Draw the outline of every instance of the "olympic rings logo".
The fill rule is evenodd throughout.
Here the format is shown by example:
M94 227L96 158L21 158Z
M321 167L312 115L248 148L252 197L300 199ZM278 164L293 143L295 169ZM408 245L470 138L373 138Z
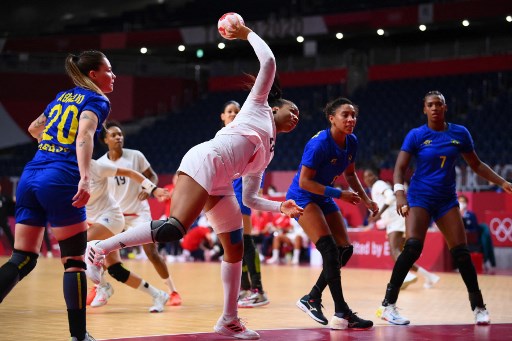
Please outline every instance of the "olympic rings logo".
M512 218L507 218L501 219L494 217L490 222L490 229L491 233L495 235L496 239L501 242L505 242L508 241L512 242Z

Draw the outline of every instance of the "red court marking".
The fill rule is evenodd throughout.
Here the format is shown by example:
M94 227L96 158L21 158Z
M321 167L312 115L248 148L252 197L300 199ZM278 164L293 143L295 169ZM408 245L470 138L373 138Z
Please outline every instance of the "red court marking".
M488 326L464 325L450 325L392 326L377 326L369 330L362 331L348 330L334 331L327 328L299 329L290 329L258 330L262 340L283 341L324 341L329 340L334 341L357 340L370 341L403 340L410 341L417 340L454 341L461 340L465 341L478 340L512 340L512 324L493 324ZM187 334L152 336L127 338L107 339L103 341L162 341L195 340L201 341L212 340L236 340L233 338L221 336L214 333L199 333L195 334Z

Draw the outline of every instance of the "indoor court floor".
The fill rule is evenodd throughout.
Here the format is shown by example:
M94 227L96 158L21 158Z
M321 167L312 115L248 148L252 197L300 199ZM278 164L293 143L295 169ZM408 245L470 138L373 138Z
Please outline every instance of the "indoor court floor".
M372 329L363 331L348 330L334 331L315 322L295 306L295 302L310 290L320 272L320 267L281 265L262 265L263 284L271 303L263 307L248 309L239 309L239 316L247 322L247 326L259 332L262 340L294 340L301 341L336 340L512 340L512 275L479 275L479 282L493 323L489 326L475 326L465 287L458 273L438 273L442 278L432 289L424 289L422 279L402 291L397 304L402 315L410 319L412 324L405 326L395 326L377 318L374 313L381 303L391 271L385 270L342 269L342 280L345 297L351 308L363 318L372 319L375 325ZM107 305L99 308L87 308L88 330L97 340L150 341L195 340L233 340L213 333L213 326L222 312L223 295L220 277L220 262L207 263L198 262L194 263L169 263L169 269L183 300L182 307L167 307L163 313L152 314L147 311L152 302L150 296L110 279L115 291ZM15 288L0 306L0 341L26 340L51 341L68 340L67 317L62 291L62 266L59 259L41 258L35 270ZM148 261L126 260L126 267L138 274L154 286L164 289L164 284ZM333 313L333 303L327 290L323 295L324 313L329 319ZM6 261L7 257L0 257L0 265Z

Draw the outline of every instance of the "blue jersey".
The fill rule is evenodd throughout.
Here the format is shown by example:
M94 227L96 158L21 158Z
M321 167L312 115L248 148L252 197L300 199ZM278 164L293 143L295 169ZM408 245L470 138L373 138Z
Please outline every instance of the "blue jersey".
M300 188L299 182L302 166L315 170L316 174L313 180L325 186L332 186L339 175L341 175L349 165L355 161L357 151L358 141L355 134L347 135L345 148L341 149L336 143L332 137L330 131L330 127L328 129L321 131L311 138L305 147L301 162L290 186L287 194L287 198L297 199L303 196L316 200L321 200L325 196L314 194Z
M95 92L79 87L78 87L59 93L53 101L48 105L44 111L47 121L42 135L42 139L38 146L39 149L33 159L27 164L26 169L54 167L60 167L67 165L72 168L77 169L78 166L76 154L76 137L78 132L79 118L80 113L86 110L94 112L98 118L98 124L96 133L99 134L103 123L107 117L110 111L110 102L103 96Z
M408 195L417 196L419 195L434 198L444 198L453 197L456 191L455 170L455 164L457 159L461 153L467 153L474 150L473 140L468 130L463 126L449 123L446 131L435 131L429 128L426 124L420 127L411 130L407 135L402 145L401 150L416 156L416 169L412 177L408 191Z

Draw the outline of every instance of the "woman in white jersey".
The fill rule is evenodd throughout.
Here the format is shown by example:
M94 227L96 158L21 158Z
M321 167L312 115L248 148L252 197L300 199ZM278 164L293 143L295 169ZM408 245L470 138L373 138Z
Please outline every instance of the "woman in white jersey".
M214 331L222 335L245 339L259 339L259 334L245 327L238 317L237 303L242 267L243 246L241 213L232 186L232 180L243 176L243 201L247 206L258 210L280 212L293 217L300 215L304 211L291 200L278 202L265 199L258 196L262 174L273 157L276 134L282 132L289 132L294 129L298 122L298 109L292 102L282 99L280 86L274 81L276 68L274 55L268 46L258 35L242 24L238 24L230 33L231 37L249 41L260 61L260 69L250 93L239 113L233 121L217 133L214 139L195 146L185 155L178 170L178 178L171 202L170 217L166 220L154 221L140 225L104 241L88 243L88 270L91 276L98 278L105 254L120 248L119 242L127 246L158 242L167 242L181 239L203 208L210 223L219 237L225 252L221 266L221 277L224 288L224 311L214 327Z
M103 163L112 165L118 168L126 168L135 170L141 173L155 184L158 182L158 177L152 168L145 156L140 151L131 149L123 148L124 144L124 136L122 128L118 122L110 121L105 124L105 128L101 133L101 139L108 147L108 152L97 160ZM151 220L152 218L148 200L149 194L141 190L140 185L136 182L129 179L123 176L116 176L109 179L109 190L114 198L119 203L125 219L125 225L124 229L127 230L137 225ZM144 252L157 272L169 289L169 298L168 305L177 306L181 305L181 298L177 290L171 277L166 264L158 252L157 246L153 244L143 245Z
M405 241L405 219L398 214L396 210L396 197L390 185L379 178L380 172L378 168L369 167L364 170L364 180L366 184L371 190L371 194L372 200L376 202L379 207L379 213L375 216L369 216L369 221L378 224L382 224L386 230L389 243L391 256L395 262L402 251ZM428 271L417 264L413 264L411 269L424 277L424 288L429 289L440 280L440 277ZM417 281L417 276L409 272L400 289L405 289L408 285Z
M119 168L92 160L91 161L91 185L90 190L91 196L86 207L88 228L87 235L87 240L103 240L119 233L124 229L125 221L121 208L110 193L108 189L108 178L116 176L127 177L137 182L145 193L151 194L160 199L168 198L169 194L167 190L159 188L137 171L125 168ZM169 300L169 294L154 287L134 273L129 271L122 263L119 251L108 254L105 265L110 275L118 281L148 294L153 298L153 305L149 308L149 312L163 312L165 303ZM102 277L100 283L91 289L93 294L88 296L87 303L94 307L99 307L105 305L108 299L113 293L113 287Z

